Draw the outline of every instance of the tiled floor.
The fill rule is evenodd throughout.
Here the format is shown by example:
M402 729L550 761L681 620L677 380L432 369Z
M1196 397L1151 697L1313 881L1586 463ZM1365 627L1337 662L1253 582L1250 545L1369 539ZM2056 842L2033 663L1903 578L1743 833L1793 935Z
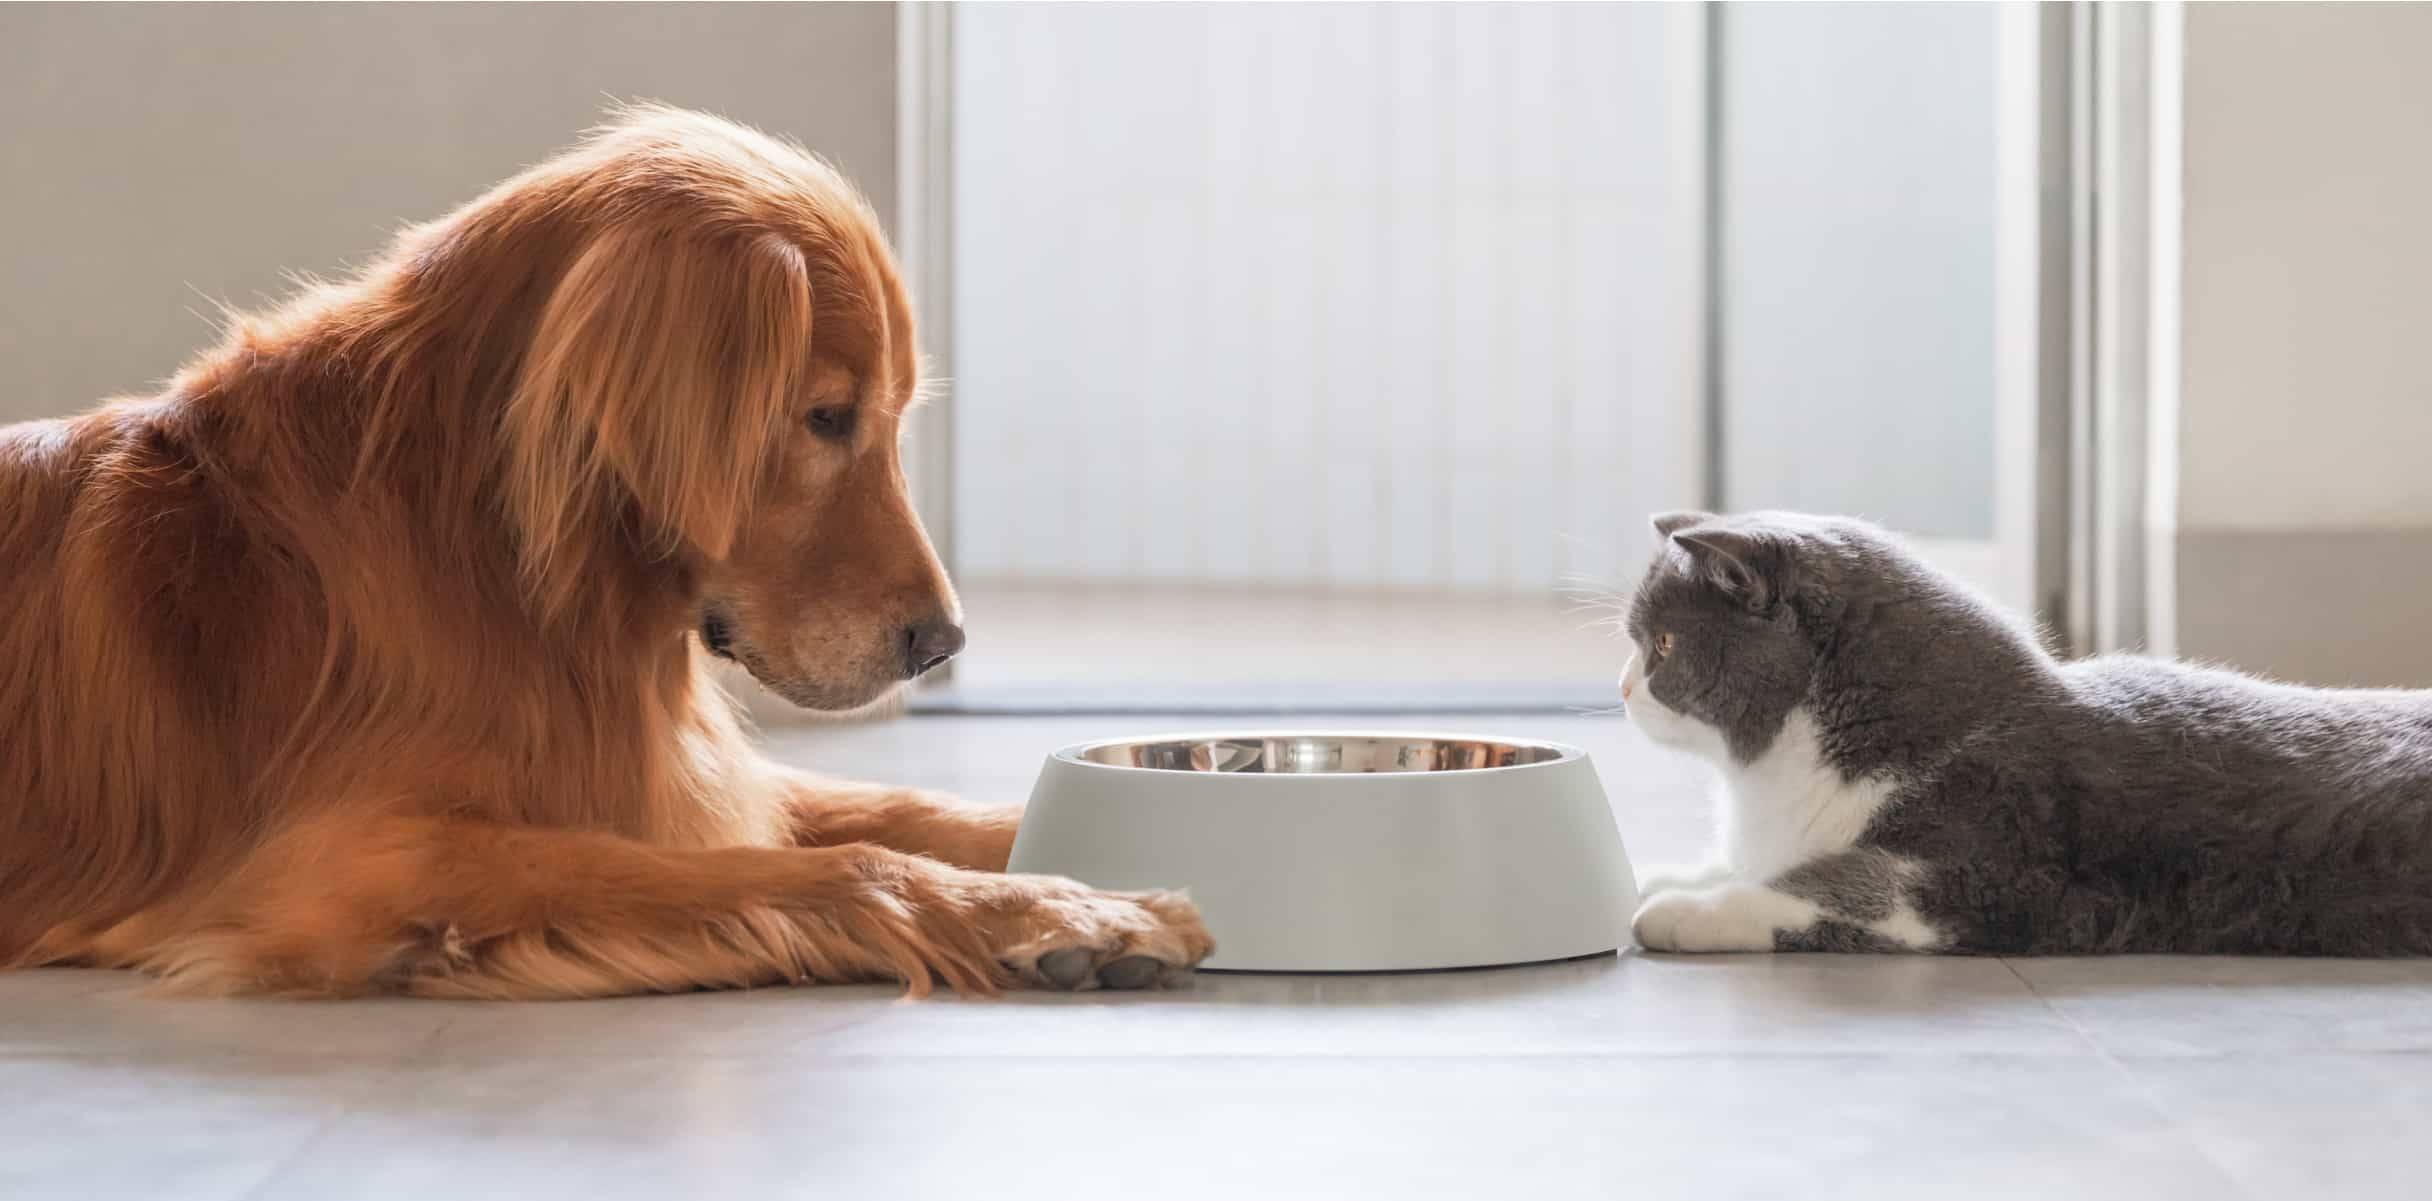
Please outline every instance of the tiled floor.
M155 1001L116 973L46 972L0 976L0 1198L861 1197L1778 1197L1931 1198L2421 1197L2432 1154L2432 964L2165 960L2010 961L1823 957L1662 958L1633 955L1533 968L1394 977L1204 976L1193 990L1161 995L1021 996L997 1003L901 1002L883 988L804 989L550 1005ZM1039 757L1060 742L1112 733L1103 720L922 718L779 734L781 750L828 768L1006 798L1024 792ZM1626 837L1642 862L1693 850L1702 822L1695 772L1645 749L1615 720L1502 718L1429 724L1563 737L1594 749Z

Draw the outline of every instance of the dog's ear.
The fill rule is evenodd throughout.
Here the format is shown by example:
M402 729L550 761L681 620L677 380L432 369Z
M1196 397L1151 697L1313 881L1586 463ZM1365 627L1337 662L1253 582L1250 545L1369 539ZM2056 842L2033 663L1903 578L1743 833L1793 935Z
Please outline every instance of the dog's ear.
M615 523L618 494L628 497L643 532L661 553L688 546L713 560L727 555L781 436L790 429L809 354L813 306L808 272L799 248L776 237L702 236L635 228L607 233L583 252L554 289L542 314L508 413L511 506L525 542L526 568L554 601L550 563L593 523Z

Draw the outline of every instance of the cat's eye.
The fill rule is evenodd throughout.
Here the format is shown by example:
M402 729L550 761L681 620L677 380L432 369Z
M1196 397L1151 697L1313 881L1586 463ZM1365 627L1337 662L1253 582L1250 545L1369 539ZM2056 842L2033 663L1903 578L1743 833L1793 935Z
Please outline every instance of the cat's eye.
M812 408L804 420L812 433L826 439L843 442L851 437L855 423L855 409L847 404Z
M1667 632L1658 634L1653 640L1652 648L1654 657L1659 659L1669 655L1673 648L1675 640L1673 634Z

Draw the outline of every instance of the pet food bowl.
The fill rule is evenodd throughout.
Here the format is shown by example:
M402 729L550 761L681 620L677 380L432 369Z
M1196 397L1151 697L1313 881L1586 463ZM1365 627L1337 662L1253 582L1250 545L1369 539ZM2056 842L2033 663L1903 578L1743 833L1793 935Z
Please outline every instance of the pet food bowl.
M1401 734L1259 733L1127 739L1067 746L1046 759L1011 851L1010 870L1063 875L1106 889L1182 888L1197 902L1217 947L1206 969L1304 972L1418 970L1526 963L1606 953L1626 945L1637 889L1607 798L1587 754L1571 746L1497 738Z

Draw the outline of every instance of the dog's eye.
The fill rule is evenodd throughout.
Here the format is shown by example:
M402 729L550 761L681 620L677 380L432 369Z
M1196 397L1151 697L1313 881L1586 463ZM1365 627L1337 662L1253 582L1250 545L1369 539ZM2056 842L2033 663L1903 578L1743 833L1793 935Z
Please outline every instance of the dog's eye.
M852 406L825 406L810 410L805 420L811 432L823 438L839 441L848 440L854 431L855 411Z

